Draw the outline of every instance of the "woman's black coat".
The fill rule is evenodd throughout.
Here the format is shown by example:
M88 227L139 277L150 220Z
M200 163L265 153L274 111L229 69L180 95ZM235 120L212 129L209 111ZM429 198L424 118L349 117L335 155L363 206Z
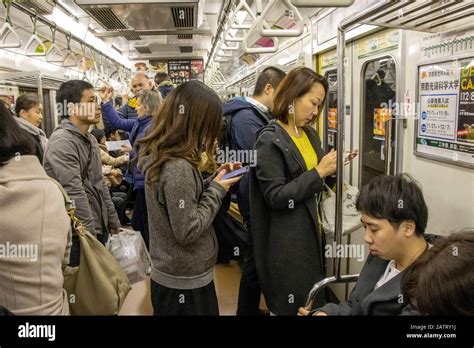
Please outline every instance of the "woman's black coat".
M250 170L250 203L252 227L251 232L254 244L254 253L260 284L268 307L271 312L278 315L296 315L299 307L304 305L308 293L314 284L325 277L324 256L324 240L318 224L315 195L324 190L323 180L315 169L308 171L303 158L290 136L280 125L273 121L259 132L255 147L257 157L256 166ZM318 135L312 127L305 127L304 129L320 161L324 155ZM323 305L323 295L315 301Z

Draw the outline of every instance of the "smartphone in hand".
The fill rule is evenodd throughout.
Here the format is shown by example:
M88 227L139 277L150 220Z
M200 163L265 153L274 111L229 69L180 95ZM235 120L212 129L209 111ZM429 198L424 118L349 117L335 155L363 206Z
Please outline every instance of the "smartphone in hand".
M244 166L246 167L243 167L233 171L226 174L222 177L222 180L225 180L240 176L248 172L249 170L249 166Z

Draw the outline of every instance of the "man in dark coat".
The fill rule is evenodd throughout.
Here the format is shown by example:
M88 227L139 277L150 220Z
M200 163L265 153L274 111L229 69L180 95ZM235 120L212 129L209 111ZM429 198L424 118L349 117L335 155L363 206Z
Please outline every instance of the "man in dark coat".
M257 132L266 125L268 124L272 117L270 111L273 105L273 95L278 86L285 76L283 71L275 67L267 67L259 74L253 94L251 98L236 97L223 105L224 116L231 115L229 124L230 130L230 149L238 153L244 151L252 154L254 146ZM237 315L256 315L260 314L259 309L260 298L261 292L255 267L253 255L252 243L250 235L244 262L243 270L240 284ZM238 186L237 197L240 212L247 230L250 234L251 224L249 202L249 185L248 176L246 173L242 178ZM252 165L252 163L244 163L244 165ZM229 159L223 159L224 164ZM253 157L253 162L257 159Z

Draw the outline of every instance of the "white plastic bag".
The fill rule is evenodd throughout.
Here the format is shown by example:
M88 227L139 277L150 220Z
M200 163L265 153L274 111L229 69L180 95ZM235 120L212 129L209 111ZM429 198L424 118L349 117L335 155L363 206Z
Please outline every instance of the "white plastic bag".
M357 211L355 203L359 192L358 188L350 185L344 182L345 190L343 193L343 234L347 235L353 232L362 226L360 219L362 214ZM328 185L324 184L328 192L324 192L321 207L321 216L324 232L329 236L334 236L335 228L336 197L336 195Z
M148 270L150 266L150 257L140 233L136 231L127 229L122 229L117 235L111 235L107 243L107 248L124 270L128 277L131 284L133 284L146 279Z

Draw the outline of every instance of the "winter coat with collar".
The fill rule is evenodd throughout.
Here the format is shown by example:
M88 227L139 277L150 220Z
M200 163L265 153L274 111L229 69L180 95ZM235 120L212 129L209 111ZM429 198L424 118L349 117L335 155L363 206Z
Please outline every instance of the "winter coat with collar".
M166 80L168 81L163 81L158 85L158 89L163 99L175 89L175 85L170 81Z
M14 117L20 127L29 135L33 142L36 150L36 154L41 164L43 160L44 153L48 143L48 140L44 131L37 127L32 124L26 120L20 117Z
M269 309L272 313L279 315L296 315L299 307L304 306L307 295L314 284L325 277L324 252L324 238L318 222L315 196L324 190L323 180L314 168L308 171L303 158L293 141L284 129L274 121L271 122L259 132L255 147L258 155L256 167L250 169L250 209L252 225L251 232L254 244L254 253L259 281ZM324 155L318 135L312 127L305 127L304 129L320 161ZM320 305L325 304L322 295L315 302ZM327 178L327 183L331 185L332 178Z
M134 119L125 119L120 117L114 109L111 100L101 106L105 126L112 129L120 129L130 133L129 140L133 148L130 154L130 162L137 156L136 149L137 141L145 136L151 123L152 115ZM134 162L127 171L124 178L134 186L134 190L140 189L144 189L144 176Z
M407 303L401 295L401 282L404 272L400 273L378 288L374 290L376 284L384 273L390 261L375 257L370 255L367 260L361 272L357 282L349 297L348 301L339 304L329 303L311 312L323 311L332 316L363 316L372 315L376 316L385 315L409 315L418 314L414 308Z
M95 234L101 234L111 228L117 228L121 226L107 186L103 180L101 160L97 140L89 133L84 134L72 123L68 120L64 120L54 131L50 138L48 146L45 153L43 165L47 174L58 181L64 188L76 206L76 215L90 233ZM86 168L89 161L89 167L86 173Z
M63 278L62 267L68 264L71 245L71 238L70 221L65 206L65 201L59 187L46 174L36 156L22 156L17 159L13 158L5 165L0 166L0 247L0 304L4 306L17 315L69 315L68 297L63 287ZM23 257L13 256L13 247L20 251L20 246L24 250L29 249L29 255L25 254Z

